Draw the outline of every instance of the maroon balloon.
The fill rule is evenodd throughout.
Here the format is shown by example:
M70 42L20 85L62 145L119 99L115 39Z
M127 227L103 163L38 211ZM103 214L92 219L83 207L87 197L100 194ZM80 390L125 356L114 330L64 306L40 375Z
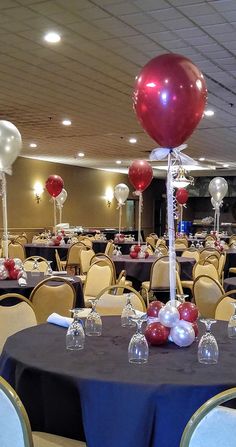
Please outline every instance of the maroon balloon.
M202 117L207 99L207 87L203 76L201 72L189 59L177 54L164 54L149 61L143 68L140 73L136 82L134 93L134 108L141 124L145 131L162 147L173 148L182 144L192 133Z
M152 180L153 176L153 170L150 164L144 160L136 160L131 163L128 173L129 179L130 181L137 191L143 191L148 187Z
M148 325L145 331L145 336L148 342L152 345L160 345L165 343L168 341L168 337L170 332L170 329L158 322L156 322Z
M63 180L60 176L56 175L50 175L47 180L45 185L48 192L51 196L55 198L56 197L60 194L64 186L64 184Z
M180 315L180 319L193 323L197 320L198 316L198 309L194 303L187 302L180 304L178 307L178 311Z
M158 300L155 300L150 303L147 309L147 315L150 317L158 317L159 311L161 308L165 306L166 305L162 302Z
M189 197L189 194L187 190L183 188L179 188L176 193L176 198L177 202L181 205L184 205L187 201Z

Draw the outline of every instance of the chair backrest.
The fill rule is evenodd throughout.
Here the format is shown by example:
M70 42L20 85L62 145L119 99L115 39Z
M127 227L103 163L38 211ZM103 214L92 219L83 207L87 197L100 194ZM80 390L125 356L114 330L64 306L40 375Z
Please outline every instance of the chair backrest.
M155 247L161 252L162 256L167 256L168 254L168 248L163 244L161 244Z
M195 280L193 284L193 296L196 304L202 317L207 318L215 318L215 314L216 308L219 302L224 294L224 290L220 283L216 280L206 275L199 275Z
M223 274L226 260L226 253L224 252L225 253L221 253L219 260L218 271L219 277L221 278Z
M62 271L63 270L61 260L57 249L55 249L55 255L56 263L58 271Z
M80 255L80 269L82 274L85 274L89 270L91 262L91 260L95 255L95 254L94 250L90 249L86 249L88 250L81 250Z
M121 315L123 309L126 304L127 300L127 293L119 293L120 286L118 284L116 285L108 286L99 293L97 297L98 301L96 307L96 309L100 315ZM125 289L129 291L128 294L130 298L132 304L135 310L140 310L138 311L146 312L146 307L142 297L135 289L130 286L125 286Z
M84 297L86 302L86 296L92 297L96 297L103 289L113 284L114 280L113 272L109 264L103 265L99 265L99 261L93 263L90 267L87 273L84 288Z
M0 423L1 427L0 432L0 443L1 447L33 447L33 442L31 429L29 420L25 409L19 397L13 388L0 376Z
M159 258L152 264L150 275L150 290L154 290L160 288L165 288L169 289L169 258L168 256L164 256ZM179 265L180 264L176 263L176 269L179 273L180 269Z
M95 263L101 266L109 265L109 266L111 269L113 274L113 278L112 283L115 284L116 280L116 270L115 265L112 259L104 253L97 253L91 258L90 265L91 265Z
M94 238L86 237L86 236L82 238L81 241L86 247L92 248L93 244L93 242Z
M181 249L186 249L187 245L185 243L181 242L178 241L178 239L175 243L175 248L176 250Z
M187 238L183 237L185 238L177 238L175 241L176 244L180 245L180 244L184 246L184 247L188 247L188 242Z
M30 272L32 271L35 265L35 261L36 262L38 266L38 270L41 272L47 272L48 268L48 263L46 259L42 257L38 256L33 256L26 258L23 263L24 270Z
M166 243L165 239L158 239L156 243L156 246L159 247L161 245L166 247Z
M32 304L28 299L21 295L13 293L9 293L0 296L0 353L1 352L7 338L17 332L26 328L33 326L37 324L35 313ZM13 299L17 298L18 303L10 306L5 306L1 305L4 300Z
M219 263L220 257L219 257L214 254L210 254L212 255L207 256L202 262L203 265L207 265L210 264L214 265L214 266L218 272L219 268Z
M23 261L26 257L25 253L25 249L23 245L21 243L17 242L10 242L8 248L8 256L11 258L18 258L22 260Z
M38 324L39 323L44 323L47 319L50 314L54 312L58 313L64 316L70 317L71 315L70 310L75 307L75 290L72 285L67 279L60 277L50 277L42 281L35 287L31 293L30 298L33 304Z
M199 251L196 249L192 249L194 250L188 249L190 250L185 250L183 251L181 256L183 257L194 258L196 261L197 262L199 261L200 257Z
M151 247L155 249L156 244L156 240L151 236L147 236L146 239L146 243L150 245Z
M23 245L28 243L28 240L26 236L24 235L19 235L14 241L14 242L18 242L22 244Z
M115 246L114 245L113 241L111 240L109 241L108 241L105 248L105 252L104 253L108 256L112 256L114 249Z
M80 254L81 250L85 249L87 247L81 242L74 242L69 248L67 255L67 265L70 266L79 266L80 264Z
M200 261L202 261L207 257L214 254L215 255L218 257L220 257L220 253L217 249L208 247L209 248L204 248L200 253Z
M216 280L217 281L219 281L219 276L218 271L213 264L208 264L204 265L200 263L202 262L199 262L195 264L193 268L193 280L195 280L198 276L202 275L206 275Z
M216 395L210 399L205 403L196 411L187 424L183 433L180 444L180 447L217 447L215 446L224 447L235 447L236 431L236 410L220 405L232 399L236 399L236 388L232 388Z
M234 308L232 304L232 303L236 304L236 299L233 298L236 296L236 290L231 290L225 294L220 298L222 298L219 302L216 308L215 315L215 319L219 320L228 321L234 313Z

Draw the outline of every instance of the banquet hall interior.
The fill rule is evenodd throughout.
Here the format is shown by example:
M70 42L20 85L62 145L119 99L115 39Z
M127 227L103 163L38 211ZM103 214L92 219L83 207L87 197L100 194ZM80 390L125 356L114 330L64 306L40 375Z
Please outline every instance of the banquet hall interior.
M0 447L169 447L234 446L236 431L236 381L234 377L236 338L236 159L235 155L236 113L236 0L0 0L0 196Z

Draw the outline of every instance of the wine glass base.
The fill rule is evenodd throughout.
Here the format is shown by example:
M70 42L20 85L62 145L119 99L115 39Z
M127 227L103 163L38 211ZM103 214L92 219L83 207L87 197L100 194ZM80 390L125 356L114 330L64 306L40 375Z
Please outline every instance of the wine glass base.
M86 336L100 336L103 334L101 332L97 332L89 333L86 332Z
M211 359L212 360L201 359L203 360L198 359L198 362L202 364L206 364L210 365L213 364L217 364L218 362L218 358L217 360Z
M129 359L129 363L138 364L143 364L148 362L148 360L146 359L136 359L132 358L134 359Z

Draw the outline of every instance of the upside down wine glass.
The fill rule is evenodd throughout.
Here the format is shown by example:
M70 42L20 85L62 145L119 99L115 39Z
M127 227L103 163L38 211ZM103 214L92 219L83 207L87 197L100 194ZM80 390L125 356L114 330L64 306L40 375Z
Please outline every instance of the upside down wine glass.
M69 350L80 350L84 348L85 339L85 335L81 319L80 320L79 314L82 309L78 308L76 308L72 310L73 314L73 321L69 327L67 331L66 338L66 349Z
M228 326L228 337L231 338L236 338L236 302L231 302L230 304L233 306L234 312L229 321Z
M128 359L130 363L134 363L138 364L147 363L149 354L149 349L147 341L145 337L142 332L142 324L147 321L147 316L146 314L141 317L137 316L130 317L131 320L136 323L137 327L136 332L132 337L129 344L128 349Z
M211 332L211 325L217 322L215 321L217 320L209 319L200 319L201 322L205 324L206 328L206 332L205 333L201 338L198 347L198 359L199 363L208 364L215 364L218 362L219 352L217 342L215 338Z
M102 321L100 316L96 310L97 299L90 299L89 302L90 302L92 306L92 310L91 311L87 317L85 323L85 332L87 336L100 336L102 333Z

